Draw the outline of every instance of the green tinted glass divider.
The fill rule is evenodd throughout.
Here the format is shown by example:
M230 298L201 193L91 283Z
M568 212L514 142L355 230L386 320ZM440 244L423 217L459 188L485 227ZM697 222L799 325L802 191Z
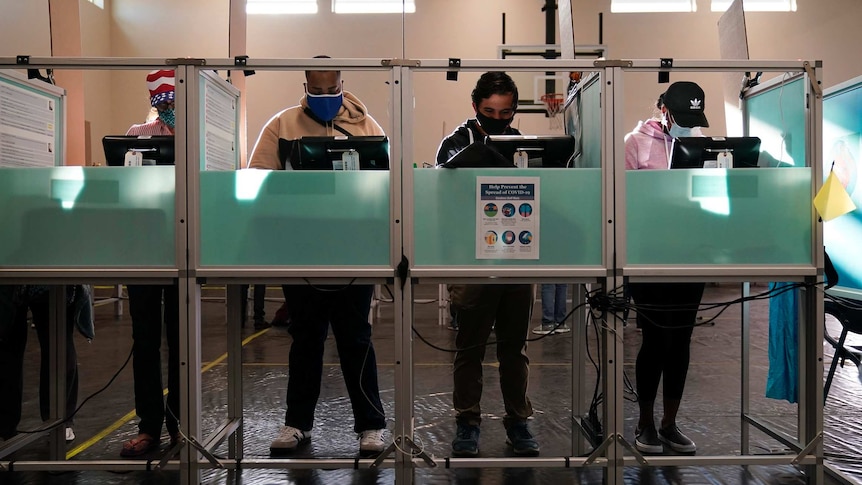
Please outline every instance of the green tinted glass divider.
M582 153L577 162L578 167L601 168L602 128L601 95L602 82L600 73L597 80L586 86L581 95L581 108L580 113L582 141L581 147Z
M601 170L597 169L414 169L414 215L415 266L441 266L486 265L593 266L602 264ZM540 260L520 260L476 259L476 176L540 176Z
M352 171L344 172L241 170L230 172L205 172L200 174L201 206L201 235L200 266L390 266L390 173L386 171Z
M760 166L787 166L802 167L806 166L805 153L805 99L803 78L798 78L783 85L757 94L747 99L746 122L749 128L749 135L761 138L761 151Z
M48 168L20 168L0 169L0 227L5 228L0 235L0 266L104 267L175 267L175 229L174 225L175 177L174 167L66 167Z
M844 296L862 300L862 260L859 249L862 238L862 102L862 78L856 84L824 97L823 104L823 179L825 180L830 170L834 170L836 177L841 181L857 207L855 211L823 223L824 244L838 274L838 286L834 290L844 290Z
M643 170L627 172L627 238L628 264L659 264L702 265L755 264L760 265L811 264L811 199L811 168L755 168L750 169Z

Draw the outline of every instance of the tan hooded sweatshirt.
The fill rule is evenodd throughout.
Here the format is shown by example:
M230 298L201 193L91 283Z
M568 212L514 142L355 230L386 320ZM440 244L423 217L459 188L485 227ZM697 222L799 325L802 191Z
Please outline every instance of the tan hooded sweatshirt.
M361 101L349 92L345 91L342 106L335 118L324 125L309 116L305 111L307 107L306 96L302 97L299 105L281 111L269 120L261 132L248 163L249 168L269 169L276 170L292 169L289 162L286 168L279 156L279 139L290 141L296 140L304 136L346 136L343 132L335 129L333 125L340 127L352 136L372 136L385 134L379 124L367 113L367 109Z

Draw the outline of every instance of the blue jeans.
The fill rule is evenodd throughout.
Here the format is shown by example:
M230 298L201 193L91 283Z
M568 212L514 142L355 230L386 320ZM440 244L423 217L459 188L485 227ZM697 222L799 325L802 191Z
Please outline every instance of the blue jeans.
M542 313L542 323L562 323L565 319L567 315L566 301L567 293L567 284L541 284L541 291Z
M291 323L288 330L293 338L290 350L289 361L285 425L308 431L312 429L315 409L320 394L323 369L324 346L330 324L334 335L342 372L354 414L354 431L358 432L374 429L384 429L386 425L379 393L376 358L371 338L372 330L368 318L373 290L372 285L353 285L345 287L296 285L284 287L286 301L291 313Z

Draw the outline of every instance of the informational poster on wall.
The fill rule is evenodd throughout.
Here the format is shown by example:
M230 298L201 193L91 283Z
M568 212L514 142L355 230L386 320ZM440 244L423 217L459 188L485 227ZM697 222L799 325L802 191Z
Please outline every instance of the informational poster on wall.
M490 176L477 178L476 233L476 259L539 259L539 238L540 216L539 197L540 177L505 177Z
M204 143L203 162L202 169L207 170L229 171L237 169L239 161L238 132L238 91L232 86L214 74L205 71L201 73L201 84L203 105L202 109L203 119L201 135Z
M19 79L10 73L0 75L0 166L24 168L29 167L51 167L60 164L61 137L60 130L62 90L46 83L44 89L25 79Z

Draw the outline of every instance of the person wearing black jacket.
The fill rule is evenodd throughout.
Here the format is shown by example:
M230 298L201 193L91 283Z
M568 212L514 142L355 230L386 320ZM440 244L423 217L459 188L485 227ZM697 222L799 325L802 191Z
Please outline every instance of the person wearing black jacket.
M481 421L482 367L487 342L493 329L496 335L500 380L505 412L503 423L506 429L507 441L516 455L538 455L540 446L528 429L527 420L533 413L531 402L526 395L529 371L529 362L526 352L526 339L530 324L533 290L531 284L483 284L479 285L450 285L451 300L457 314L458 328L456 345L459 350L455 356L453 377L454 383L453 402L456 413L456 436L452 443L452 454L458 456L474 456L478 455L479 427ZM477 117L468 120L441 142L436 159L439 166L473 143L482 143L486 135L520 135L511 125L517 108L518 90L512 79L505 72L487 72L480 77L472 94L472 105Z
M462 124L451 134L442 141L438 149L436 160L437 165L443 164L463 149L475 142L483 142L485 135L521 135L519 131L511 126L517 106L517 88L512 80L505 72L489 72L483 74L472 93L473 108L476 113L476 117L467 120Z

